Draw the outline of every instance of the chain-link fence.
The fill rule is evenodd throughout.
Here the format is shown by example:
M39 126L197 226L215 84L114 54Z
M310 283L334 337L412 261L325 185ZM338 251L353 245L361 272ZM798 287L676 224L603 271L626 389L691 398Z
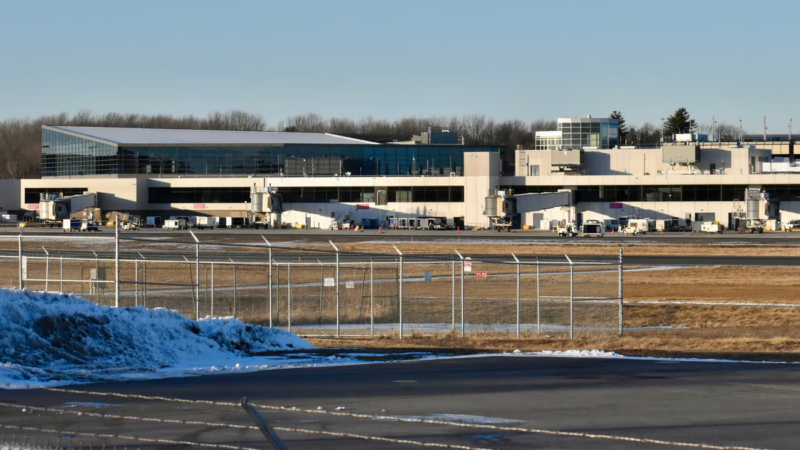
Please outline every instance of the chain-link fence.
M460 255L378 254L343 252L331 245L330 250L274 246L262 238L261 242L237 244L198 240L192 233L175 240L137 235L18 234L0 236L0 280L1 286L74 293L103 305L174 309L188 317L237 317L244 322L284 328L306 336L407 336L417 334L464 335L468 333L489 333L520 337L532 333L573 337L582 333L622 333L622 257L507 255Z

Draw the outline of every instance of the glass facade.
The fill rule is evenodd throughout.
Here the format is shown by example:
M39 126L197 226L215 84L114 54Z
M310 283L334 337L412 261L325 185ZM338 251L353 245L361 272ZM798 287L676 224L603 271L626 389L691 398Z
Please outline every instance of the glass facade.
M118 157L116 145L98 142L51 130L42 129L42 173L43 177L54 176L114 175L118 173Z
M744 193L747 187L743 185L685 185L681 186L589 186L577 187L576 196L576 202L637 202L641 201L654 202L665 202L672 201L676 202L713 201L743 201ZM770 197L785 201L800 201L800 185L784 186L764 186L770 193Z
M250 201L250 188L233 187L229 188L189 187L149 187L149 203L154 204L185 203L238 203ZM376 187L332 187L296 187L288 188L282 187L277 190L282 196L285 203L341 202L352 202L375 203ZM388 187L388 202L462 202L464 197L464 188L460 186L444 187Z
M571 119L558 119L556 132L537 132L535 139L535 150L571 150L587 148L610 149L619 145L619 125L617 119L597 118L575 118Z
M88 188L24 188L24 203L29 204L40 203L41 196L39 195L44 194L62 196L69 196L82 194L88 190Z
M463 174L464 151L499 151L499 147L449 145L326 145L300 144L270 146L133 146L122 144L106 144L52 130L42 129L42 172L44 177L58 176L129 175L147 175L152 177L241 175L298 176L373 176L446 176Z

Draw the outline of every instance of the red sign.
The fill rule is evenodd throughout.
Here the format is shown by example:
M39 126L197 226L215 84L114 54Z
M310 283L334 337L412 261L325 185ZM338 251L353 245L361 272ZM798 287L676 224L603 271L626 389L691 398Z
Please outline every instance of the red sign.
M367 210L369 209L369 205L363 204L358 204L357 206L357 210Z
M623 209L623 204L621 203L610 203L609 205L609 209Z
M40 209L40 205L38 204L27 204L26 207L26 209L33 210L38 210Z
M477 272L476 273L476 279L487 279L488 277L488 272L483 271L479 271Z
M193 209L206 209L206 204L194 204L193 207Z

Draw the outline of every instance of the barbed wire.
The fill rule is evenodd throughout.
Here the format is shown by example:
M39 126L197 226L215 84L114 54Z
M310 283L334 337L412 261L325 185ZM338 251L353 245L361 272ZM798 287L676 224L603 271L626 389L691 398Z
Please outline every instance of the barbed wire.
M211 427L254 430L261 431L257 426L249 425L244 425L216 422L210 422L191 420L167 419L110 414L106 413L96 413L80 411L71 411L58 408L40 407L7 403L0 402L0 406L31 411L38 411L108 419L130 420L148 422L194 426L192 425ZM400 444L461 450L491 450L489 449L452 444L435 443L377 436L371 436L340 432L271 426L272 430L310 434L316 434L357 439L381 441ZM243 447L229 447L240 449L246 449Z
M540 429L482 424L472 424L430 419L418 417L410 417L362 414L343 411L332 411L307 409L259 404L251 402L250 404L256 408L273 410L347 417L376 420L390 420L398 422L453 426L455 427L484 429L513 432L594 439L598 439L692 448L697 448L717 450L767 450L759 448L739 446L722 446L710 444L684 442L589 433ZM134 399L220 406L239 406L235 403L206 400L195 400L145 395L86 391L46 387L42 389L54 392L89 395L106 396Z

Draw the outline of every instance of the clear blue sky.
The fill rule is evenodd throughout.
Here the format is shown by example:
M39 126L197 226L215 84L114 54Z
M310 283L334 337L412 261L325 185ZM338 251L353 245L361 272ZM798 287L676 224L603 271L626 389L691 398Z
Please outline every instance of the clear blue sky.
M517 118L525 121L587 115L603 116L620 109L631 124L654 123L684 105L699 123L710 123L712 115L731 124L742 118L747 131L760 132L762 115L767 114L771 133L785 133L790 116L800 119L798 84L800 77L800 2L796 1L513 1L155 1L4 1L0 34L0 119L77 111L189 114L204 115L213 110L241 109L263 114L270 126L291 115L313 112L326 116L397 118L405 116L457 115L481 113L498 120Z

